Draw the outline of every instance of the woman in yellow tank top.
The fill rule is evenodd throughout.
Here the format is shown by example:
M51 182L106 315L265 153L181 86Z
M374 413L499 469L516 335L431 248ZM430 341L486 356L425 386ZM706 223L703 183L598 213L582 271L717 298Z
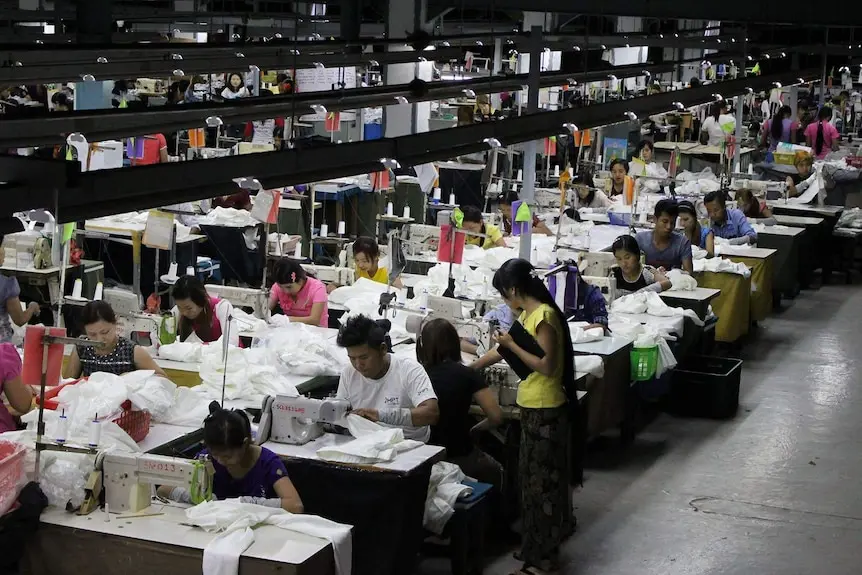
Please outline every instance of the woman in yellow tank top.
M498 331L494 337L498 346L474 363L472 367L482 369L503 359L497 349L505 346L533 371L520 383L517 398L521 419L521 435L518 473L521 493L523 525L523 538L520 556L524 563L521 573L525 575L538 575L558 569L558 555L561 541L574 530L574 517L572 513L569 460L571 415L576 412L569 407L575 405L573 352L570 334L563 315L532 265L524 259L513 259L506 262L495 274L493 284L509 307L520 315L518 320L527 332L534 337L544 353L541 358L518 346L508 333Z
M375 282L384 284L388 284L388 268L379 265L379 247L373 238L364 237L360 237L353 243L353 253L356 279L364 278L369 279ZM397 277L393 282L393 286L399 288L403 288L401 278ZM328 284L327 289L329 294L340 285L335 284Z

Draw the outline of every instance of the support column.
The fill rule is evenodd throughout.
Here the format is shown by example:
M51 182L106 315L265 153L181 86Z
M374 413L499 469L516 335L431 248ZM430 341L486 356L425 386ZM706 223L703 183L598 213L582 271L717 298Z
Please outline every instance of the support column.
M99 43L110 44L113 30L113 21L112 14L113 0L89 0L82 2L77 2L76 8L77 42L81 44L90 44Z
M534 114L538 113L539 86L542 50L542 25L533 25L530 29L530 65L528 79L527 114ZM525 202L533 208L535 204L535 189L537 142L533 140L524 144L524 181L520 199ZM521 236L520 244L519 257L531 262L531 244L532 222L529 222L530 232ZM525 24L527 20L525 12Z
M387 38L392 39L404 38L416 29L416 22L424 0L389 0L386 27ZM415 105L409 104L397 104L384 107L384 136L388 138L412 134L415 126ZM415 63L386 65L384 69L384 84L389 85L406 84L414 80L416 69ZM413 50L411 48L396 44L388 46L390 51L398 51Z
M825 35L822 58L822 70L820 90L820 99L818 108L823 107L825 103L826 85L827 63L827 56L828 34L828 28L824 31Z
M502 38L498 37L494 41L494 46L492 70L492 76L499 75L502 69L502 51L503 49ZM493 109L501 109L501 98L499 93L495 93L491 95L491 103Z
M361 12L361 0L344 0L341 2L340 29L342 39L347 42L356 42L360 37L362 13ZM358 53L362 51L361 46L352 46L349 50L350 53Z
M791 119L795 121L798 117L798 86L793 84L790 89L788 101L788 105L791 107L792 113Z

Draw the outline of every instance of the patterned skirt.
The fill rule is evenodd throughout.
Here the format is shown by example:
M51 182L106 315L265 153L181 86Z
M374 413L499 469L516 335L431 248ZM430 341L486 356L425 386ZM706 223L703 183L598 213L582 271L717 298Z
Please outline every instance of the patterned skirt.
M572 514L569 458L570 416L569 407L564 405L557 408L537 409L521 408L521 435L519 461L523 531L523 542L520 556L526 565L548 570L556 567L561 543L572 531L574 518Z

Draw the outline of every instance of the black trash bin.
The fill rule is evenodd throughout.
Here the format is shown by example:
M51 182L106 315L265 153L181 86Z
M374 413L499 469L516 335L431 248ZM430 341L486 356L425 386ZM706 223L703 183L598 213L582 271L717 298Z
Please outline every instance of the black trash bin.
M674 370L669 405L670 411L679 415L720 419L733 417L737 411L740 388L741 374L743 361L739 359L707 356L690 356Z

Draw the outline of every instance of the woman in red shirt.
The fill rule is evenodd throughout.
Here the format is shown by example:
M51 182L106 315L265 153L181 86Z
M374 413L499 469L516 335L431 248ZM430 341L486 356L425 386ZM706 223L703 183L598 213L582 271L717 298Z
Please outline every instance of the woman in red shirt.
M167 143L164 135L159 134L148 135L143 137L143 156L140 158L130 158L130 162L132 166L150 165L160 163L165 163L169 162L167 150Z

